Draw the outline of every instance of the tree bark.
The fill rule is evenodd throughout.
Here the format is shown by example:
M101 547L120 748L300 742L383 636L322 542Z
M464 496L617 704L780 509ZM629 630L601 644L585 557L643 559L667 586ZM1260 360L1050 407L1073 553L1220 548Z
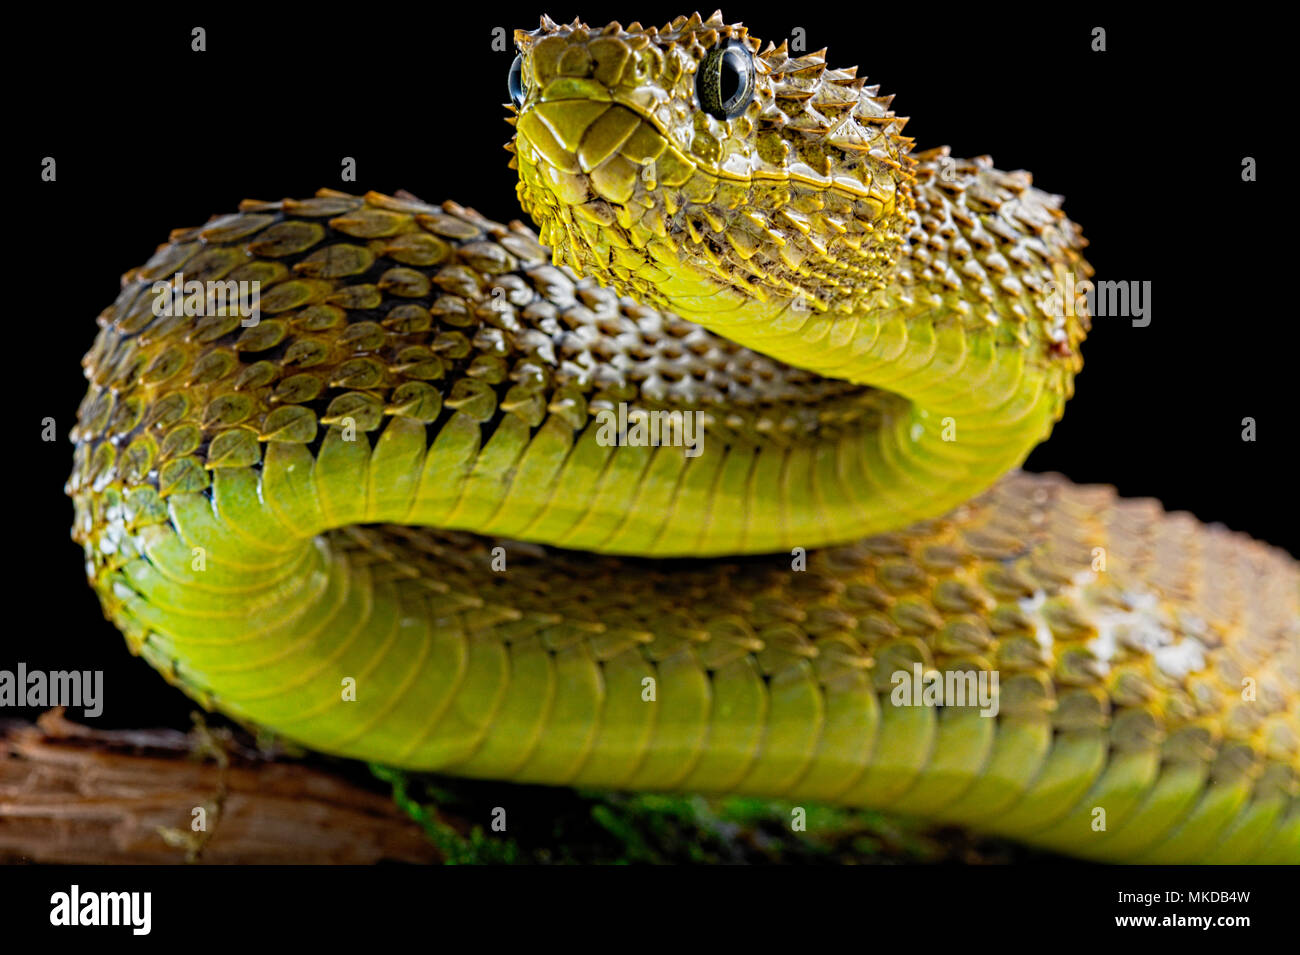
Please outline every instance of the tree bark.
M238 746L228 734L214 748L211 737L168 730L98 731L69 722L56 709L43 715L36 725L18 723L0 727L0 862L119 864L163 864L197 860L207 863L366 864L385 860L418 864L437 860L438 852L419 827L396 807L391 799L328 771ZM204 808L206 832L192 830L196 808ZM210 757L198 760L196 750Z

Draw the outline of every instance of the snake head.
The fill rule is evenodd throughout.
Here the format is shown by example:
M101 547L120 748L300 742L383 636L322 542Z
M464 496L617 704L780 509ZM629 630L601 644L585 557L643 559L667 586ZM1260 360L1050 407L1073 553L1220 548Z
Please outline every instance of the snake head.
M766 48L740 24L727 25L717 12L709 19L681 17L663 27L560 25L543 16L539 29L515 32L518 55L509 74L515 158L520 202L538 224L557 261L641 301L714 325L729 312L753 318L777 315L791 305L851 310L883 282L897 258L911 208L912 162L900 120L853 69L826 69L824 51L792 57L784 43Z

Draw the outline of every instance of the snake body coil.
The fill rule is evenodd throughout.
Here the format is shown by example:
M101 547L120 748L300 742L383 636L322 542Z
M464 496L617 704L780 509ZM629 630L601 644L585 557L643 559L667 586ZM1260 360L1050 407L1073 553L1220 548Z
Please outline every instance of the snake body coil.
M520 195L555 257L521 224L499 225L455 204L322 191L314 199L243 203L240 212L174 233L147 264L128 273L85 364L91 386L79 412L71 493L90 580L130 647L203 704L326 752L416 769L553 784L746 793L894 809L1103 860L1300 862L1300 575L1288 556L1232 533L1056 478L1008 473L1050 429L1070 392L1088 317L1046 302L1052 289L1089 275L1078 230L1024 174L910 149L900 121L855 73L769 47L717 18L678 19L661 30L552 24L516 36L521 56L512 78ZM997 679L995 717L971 705L896 705L901 675ZM606 414L636 423L657 412L698 415L702 453L607 439ZM259 321L214 306L211 290L229 282L260 282ZM159 314L153 283L204 283L193 308Z

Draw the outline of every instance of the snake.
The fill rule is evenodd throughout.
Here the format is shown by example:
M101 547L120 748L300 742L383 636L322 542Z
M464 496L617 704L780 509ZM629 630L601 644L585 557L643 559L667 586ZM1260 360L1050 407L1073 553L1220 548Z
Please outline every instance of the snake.
M593 789L730 794L894 812L1088 859L1118 862L1300 862L1300 570L1284 551L1110 489L1017 470L1064 412L1092 319L1074 289L1092 275L1081 230L1027 173L916 149L880 88L817 53L761 42L742 25L694 15L658 27L553 23L516 32L507 117L519 202L538 228L494 222L455 202L323 189L308 199L244 200L237 211L173 233L144 265L127 272L83 363L89 384L72 432L74 528L91 585L130 649L203 706L321 753L418 772ZM241 288L259 290L255 313L231 305Z

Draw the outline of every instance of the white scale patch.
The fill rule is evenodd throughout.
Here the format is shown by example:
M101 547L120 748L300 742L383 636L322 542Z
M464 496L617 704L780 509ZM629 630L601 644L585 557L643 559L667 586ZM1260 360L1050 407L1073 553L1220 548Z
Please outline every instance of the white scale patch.
M1036 640L1043 649L1050 651L1054 643L1053 637L1041 613L1041 609L1047 600L1046 592L1039 588L1033 595L1019 601L1019 608L1033 619L1036 624Z
M1100 673L1107 674L1122 645L1140 649L1152 655L1158 668L1167 676L1180 680L1189 674L1205 669L1207 648L1198 637L1208 631L1203 619L1187 616L1180 621L1181 636L1176 635L1161 618L1158 598L1150 592L1127 592L1121 596L1128 610L1105 609L1093 611L1092 621L1098 635L1084 645L1097 657ZM1047 599L1047 593L1039 588L1032 596L1019 601L1019 608L1035 621L1037 643L1049 651L1055 641L1040 611ZM1095 581L1098 575L1089 569L1076 574L1072 581L1075 588L1080 590Z

